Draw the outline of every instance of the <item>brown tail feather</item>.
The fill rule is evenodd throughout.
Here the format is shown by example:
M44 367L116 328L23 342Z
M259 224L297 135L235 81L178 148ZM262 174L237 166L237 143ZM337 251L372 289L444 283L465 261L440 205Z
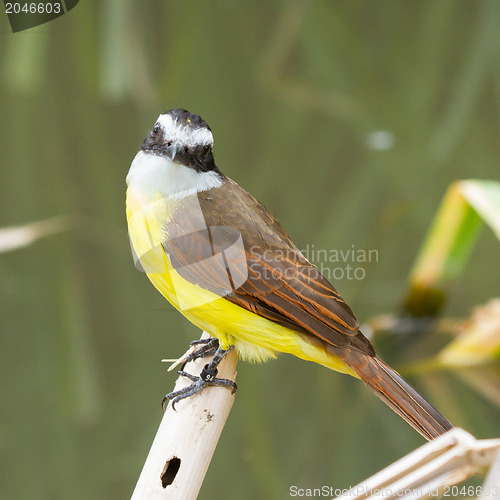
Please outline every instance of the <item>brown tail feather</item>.
M351 355L344 360L378 396L382 400L428 440L435 438L451 429L452 425L428 402L394 370L377 357L364 353L351 351Z

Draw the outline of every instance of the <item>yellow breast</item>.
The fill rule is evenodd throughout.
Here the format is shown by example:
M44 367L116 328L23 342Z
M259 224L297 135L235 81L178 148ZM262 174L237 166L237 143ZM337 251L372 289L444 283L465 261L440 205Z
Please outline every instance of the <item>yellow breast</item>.
M127 218L130 238L137 267L142 268L152 283L168 301L195 325L218 338L224 349L233 344L242 358L254 361L264 361L277 356L275 352L284 352L293 354L301 358L319 363L338 371L353 374L351 370L339 360L326 353L320 344L311 341L311 337L303 335L270 321L184 279L177 273L163 249L162 244L167 236L164 228L181 204L177 199L163 197L159 195L148 200L140 193L129 187L127 191Z

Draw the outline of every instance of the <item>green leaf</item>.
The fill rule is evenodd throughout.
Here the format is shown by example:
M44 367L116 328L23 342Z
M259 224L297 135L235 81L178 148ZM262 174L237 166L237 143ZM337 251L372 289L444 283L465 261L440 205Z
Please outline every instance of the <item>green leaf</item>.
M494 299L484 306L479 307L475 310L471 318L465 322L462 326L458 337L447 345L438 355L438 360L441 364L449 366L474 366L496 361L500 359L500 299Z
M404 304L404 309L407 314L417 317L438 315L444 305L449 290L464 269L470 254L475 244L481 227L485 222L500 240L500 183L495 181L479 180L465 180L452 183L447 190L411 272L409 292Z

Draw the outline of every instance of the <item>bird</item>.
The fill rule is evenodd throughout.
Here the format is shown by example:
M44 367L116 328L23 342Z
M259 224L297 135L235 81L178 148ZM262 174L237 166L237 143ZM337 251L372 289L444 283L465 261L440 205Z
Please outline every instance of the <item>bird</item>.
M336 289L300 251L271 212L217 167L213 152L214 139L210 126L199 116L181 108L173 108L160 115L147 135L131 164L127 177L126 210L129 237L136 266L145 273L159 292L192 323L212 336L193 356L215 353L213 362L207 364L198 377L190 376L192 384L186 389L168 394L166 400L177 401L191 396L208 385L226 386L234 392L236 384L216 377L218 363L233 348L243 360L262 362L276 357L277 353L288 353L360 379L381 399L429 441L453 428L445 418L393 369L378 357L371 343L362 333L355 315Z

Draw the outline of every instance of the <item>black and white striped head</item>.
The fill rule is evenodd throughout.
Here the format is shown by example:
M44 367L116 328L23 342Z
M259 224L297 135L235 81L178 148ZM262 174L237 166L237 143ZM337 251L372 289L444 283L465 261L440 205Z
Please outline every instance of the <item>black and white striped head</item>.
M153 199L158 196L180 198L195 193L218 187L224 183L224 177L215 164L212 152L213 136L209 126L202 118L183 109L172 109L159 116L135 157L131 165L127 178L127 186L135 192L140 192L146 200Z
M197 172L208 172L217 169L212 153L213 141L213 136L209 125L199 116L191 113L184 109L174 108L159 116L155 124L141 146L141 151L158 156L167 158L174 163L191 168Z

